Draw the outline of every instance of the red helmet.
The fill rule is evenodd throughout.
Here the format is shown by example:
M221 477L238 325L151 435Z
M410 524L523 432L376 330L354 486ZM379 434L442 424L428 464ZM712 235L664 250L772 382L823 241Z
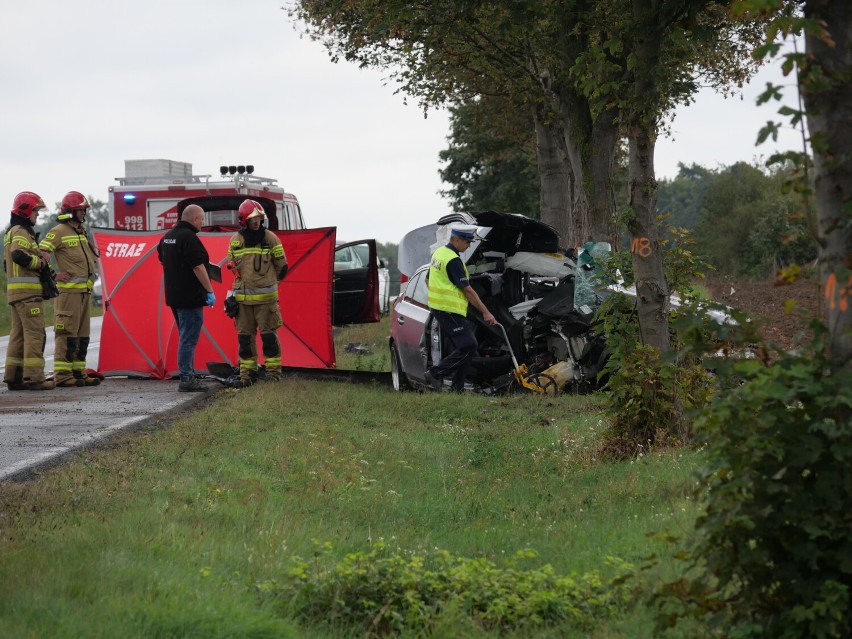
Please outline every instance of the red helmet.
M64 220L71 219L75 211L82 210L87 210L91 207L88 199L82 193L75 191L69 191L63 198L61 202L61 209L59 215L57 216L59 220Z
M34 192L24 191L15 196L12 212L22 217L31 218L34 212L40 209L47 208L42 198Z
M258 201L247 199L239 206L238 213L239 221L241 226L246 227L248 220L258 217L265 217L265 212L263 207Z

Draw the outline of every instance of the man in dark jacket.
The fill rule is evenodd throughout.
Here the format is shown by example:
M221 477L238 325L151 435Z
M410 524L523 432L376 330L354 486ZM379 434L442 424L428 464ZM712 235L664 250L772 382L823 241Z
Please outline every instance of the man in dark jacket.
M164 271L165 293L166 303L172 310L179 333L178 358L180 377L179 392L205 392L208 388L197 380L193 366L195 350L203 323L203 306L213 306L215 299L207 269L209 258L208 253L197 235L204 222L204 211L200 206L190 205L184 210L180 220L161 240L158 246L158 256Z

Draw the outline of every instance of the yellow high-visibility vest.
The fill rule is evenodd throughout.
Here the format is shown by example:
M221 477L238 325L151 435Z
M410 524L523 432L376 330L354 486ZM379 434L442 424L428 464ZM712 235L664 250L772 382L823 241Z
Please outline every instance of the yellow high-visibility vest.
M450 260L459 257L457 253L445 246L435 250L430 263L428 287L428 306L433 309L442 310L464 316L467 315L468 301L461 289L454 285L448 276L446 267ZM462 263L466 279L468 276L468 272L463 262Z

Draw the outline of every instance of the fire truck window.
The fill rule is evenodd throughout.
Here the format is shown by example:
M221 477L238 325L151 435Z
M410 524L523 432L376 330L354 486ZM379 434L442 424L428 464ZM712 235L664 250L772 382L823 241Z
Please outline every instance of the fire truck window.
M293 230L297 228L294 224L293 214L291 205L288 203L282 203L282 215L280 215L281 223L283 227L288 230Z

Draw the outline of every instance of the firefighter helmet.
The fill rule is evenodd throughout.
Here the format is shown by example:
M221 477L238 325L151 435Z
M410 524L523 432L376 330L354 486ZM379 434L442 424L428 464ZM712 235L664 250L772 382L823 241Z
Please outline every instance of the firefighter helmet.
M247 199L239 206L238 213L239 221L241 226L246 227L248 220L258 217L265 217L265 212L263 206L257 201L251 199Z
M34 192L28 191L24 191L15 196L12 213L25 218L32 218L34 214L41 209L47 208L42 198Z
M82 193L75 191L69 191L63 198L61 202L61 207L59 215L57 216L59 220L66 220L71 219L76 211L81 210L87 210L91 207L88 199Z

